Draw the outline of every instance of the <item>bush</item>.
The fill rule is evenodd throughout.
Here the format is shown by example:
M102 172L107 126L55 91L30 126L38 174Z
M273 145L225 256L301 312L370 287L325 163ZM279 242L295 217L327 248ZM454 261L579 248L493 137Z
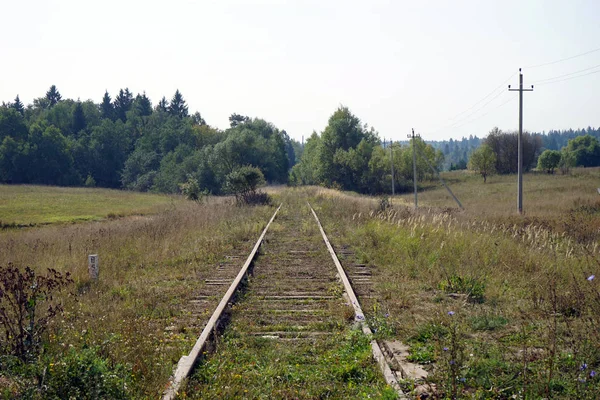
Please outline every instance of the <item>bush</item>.
M235 195L238 204L247 204L251 205L260 204L270 204L270 197L266 193L258 191L257 188L265 183L265 179L263 174L259 168L248 166L244 166L234 171L227 175L225 187L227 192Z
M182 193L187 199L192 201L201 202L208 194L207 190L202 191L199 184L197 179L195 179L192 175L188 175L186 182L179 185Z
M69 273L64 275L53 269L48 269L47 275L36 275L34 271L27 266L23 272L14 265L9 263L6 267L0 266L0 325L3 331L3 335L0 339L0 349L3 354L11 354L25 361L33 360L41 348L41 337L47 328L50 321L54 316L62 311L62 306L54 301L53 295L73 283Z

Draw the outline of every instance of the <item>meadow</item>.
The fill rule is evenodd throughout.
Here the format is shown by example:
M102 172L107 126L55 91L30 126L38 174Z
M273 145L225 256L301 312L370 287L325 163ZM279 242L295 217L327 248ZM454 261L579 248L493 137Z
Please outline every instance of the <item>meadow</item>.
M44 224L78 222L100 220L108 217L113 218L134 215L154 214L168 208L182 200L173 196L95 188L79 188L27 185L0 185L0 227L29 226Z
M600 388L597 373L600 369L600 294L596 276L600 270L598 249L600 210L600 197L596 189L600 182L598 169L574 170L571 175L526 175L524 180L525 216L516 214L516 176L496 176L483 185L480 177L462 173L449 173L445 177L466 208L459 210L442 188L429 188L420 193L418 211L411 206L412 194L404 194L392 200L392 206L386 201L314 188L321 214L336 246L349 244L357 253L358 261L373 265L374 295L363 300L371 322L378 330L381 339L399 340L411 346L409 360L423 364L431 372L425 383L435 398L597 398ZM410 391L414 383L406 380L406 390Z
M598 242L600 235L599 169L573 170L571 175L526 174L525 179L525 215L516 214L516 176L494 176L484 185L480 177L455 171L444 176L466 208L459 210L439 185L429 183L419 195L419 210L413 210L409 192L390 200L319 188L277 188L270 191L275 200L306 195L315 208L334 246L351 246L358 261L372 266L373 294L360 300L378 339L398 340L411 345L410 360L423 364L430 374L424 384L435 398L595 398L600 389L600 303ZM5 398L61 398L67 393L90 394L113 398L158 398L180 356L188 353L201 328L186 329L186 321L193 317L188 306L203 287L205 279L229 255L246 255L274 210L270 206L238 207L228 198L210 197L201 203L170 197L106 190L19 186L2 186L1 196L33 199L30 207L4 201L3 214L21 217L7 220L26 227L0 230L0 266L32 267L40 275L52 267L62 274L69 272L75 281L67 290L54 296L65 308L44 333L43 349L30 364L6 355L1 356L0 393ZM92 253L100 255L100 278L96 283L88 278L87 256ZM409 393L417 384L407 379L402 385ZM49 209L38 205L52 198ZM72 204L59 212L58 204ZM80 216L93 215L92 222Z

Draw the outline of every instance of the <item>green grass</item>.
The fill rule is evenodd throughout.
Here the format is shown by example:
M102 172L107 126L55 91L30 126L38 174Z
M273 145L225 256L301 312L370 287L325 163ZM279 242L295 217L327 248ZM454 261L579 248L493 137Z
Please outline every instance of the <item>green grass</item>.
M44 224L65 223L99 220L109 217L119 217L133 215L153 214L165 209L182 200L177 197L163 195L105 189L79 188L21 185L0 185L0 226L28 226Z
M444 189L432 187L420 193L419 211L410 206L411 195L407 194L395 199L393 208L380 213L377 199L318 190L315 206L334 246L350 245L360 262L373 266L373 294L361 300L368 319L374 317L369 304L377 303L388 312L393 338L411 345L410 359L423 363L430 373L428 381L436 385L438 398L571 398L594 399L600 389L600 351L597 344L600 340L600 251L600 198L596 190L599 185L600 169L574 170L572 175L527 174L525 182L526 214L521 216L516 213L516 176L497 176L484 185L478 177L463 173L448 174L447 178L465 206L464 212L454 208Z

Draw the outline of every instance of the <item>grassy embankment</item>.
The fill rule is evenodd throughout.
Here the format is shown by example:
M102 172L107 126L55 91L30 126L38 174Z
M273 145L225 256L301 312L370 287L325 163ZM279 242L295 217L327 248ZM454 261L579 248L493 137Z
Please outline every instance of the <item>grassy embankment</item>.
M394 200L395 207L378 213L378 200L319 189L314 190L325 227L331 234L334 244L351 244L361 261L374 265L374 297L363 300L371 321L381 338L398 339L411 344L411 359L425 364L431 373L428 382L436 385L435 393L442 397L477 398L597 398L600 388L600 294L599 286L600 264L597 244L600 237L600 198L596 190L600 183L599 169L574 170L571 176L525 175L525 216L516 216L516 177L493 177L484 185L479 177L455 173L446 176L466 210L448 209L454 206L442 187L420 193L420 209L415 212L412 208L398 205L399 200L409 205L413 198L409 193Z
M0 231L0 267L12 263L22 268L29 266L42 275L49 268L71 273L75 281L70 289L71 295L63 293L55 297L65 304L65 313L54 321L44 338L44 351L30 365L3 354L0 366L0 395L10 398L22 396L28 398L82 398L85 394L102 398L157 398L165 387L173 367L182 355L189 352L199 333L199 329L186 329L186 321L208 315L213 309L193 310L198 316L191 315L190 302L198 291L204 287L204 279L211 276L217 263L229 254L247 254L273 211L271 207L242 208L233 206L228 199L211 198L202 205L166 197L105 190L67 189L44 187L2 187L2 196L7 196L7 188L14 193L30 192L34 200L33 209L18 204L1 215L18 215L20 219L11 220L24 224L80 219L82 215L99 218L112 214L134 215L163 209L155 214L134 218L113 219L75 224L57 224ZM100 278L98 282L90 282L87 270L87 254L100 254ZM47 209L38 207L49 198L55 198ZM61 203L69 206L59 211Z

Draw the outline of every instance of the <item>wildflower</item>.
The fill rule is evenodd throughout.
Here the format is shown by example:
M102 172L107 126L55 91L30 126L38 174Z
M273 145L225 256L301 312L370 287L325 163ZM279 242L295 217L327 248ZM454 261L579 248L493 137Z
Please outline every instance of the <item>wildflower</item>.
M591 282L592 281L595 279L595 275L591 275L586 279Z
M587 370L588 365L585 363L583 363L580 368L581 371L585 370L586 368Z
M463 383L466 382L466 378L463 377L458 380Z
M362 315L357 315L356 318L358 320L364 320L364 316Z
M455 363L455 361L454 360L450 360L450 365L454 365Z
M448 347L444 347L443 350L444 351L448 351L449 350Z
M449 311L448 314L449 316L453 316L455 314L454 311Z
M390 317L389 316L389 313L387 313L383 316L386 318Z
M585 383L586 381L586 379L584 378L580 378L577 380L581 383Z
M590 373L590 377L593 378L597 375L596 374L595 370L592 370Z

